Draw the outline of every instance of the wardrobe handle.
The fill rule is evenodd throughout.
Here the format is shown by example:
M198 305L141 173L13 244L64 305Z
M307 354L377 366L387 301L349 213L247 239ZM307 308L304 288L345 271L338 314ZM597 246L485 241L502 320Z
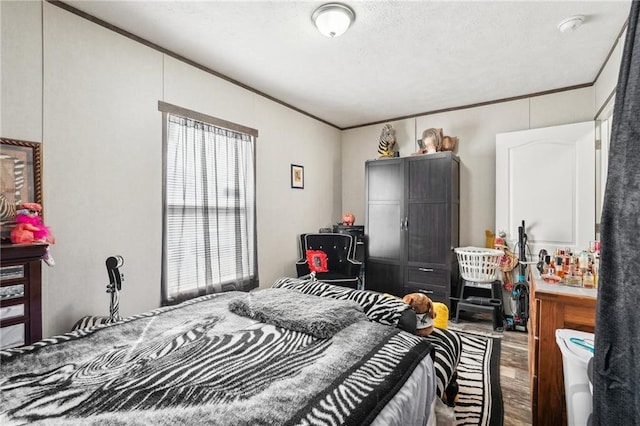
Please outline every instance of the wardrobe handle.
M417 268L421 271L426 272L432 272L435 270L432 268Z
M433 294L433 291L432 290L428 290L418 289L418 292L425 294Z

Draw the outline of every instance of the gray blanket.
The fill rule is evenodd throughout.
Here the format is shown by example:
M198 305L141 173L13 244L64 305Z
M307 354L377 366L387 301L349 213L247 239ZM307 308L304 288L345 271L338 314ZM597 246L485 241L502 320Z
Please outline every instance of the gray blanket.
M293 290L283 289L266 289L247 294L245 297L234 299L229 305L230 311L265 323L309 334L319 338L329 338L342 329L358 321L366 321L368 317L364 315L362 307L355 302L330 299L301 293Z
M360 319L336 331L331 338L318 338L303 332L252 320L229 311L228 305L260 299L260 291L248 299L246 293L232 292L218 295L206 296L175 306L128 318L121 323L99 326L66 334L32 346L0 351L0 424L106 424L174 425L179 424L253 425L305 424L322 418L329 424L368 424L402 385L418 363L431 349L426 340L391 327Z

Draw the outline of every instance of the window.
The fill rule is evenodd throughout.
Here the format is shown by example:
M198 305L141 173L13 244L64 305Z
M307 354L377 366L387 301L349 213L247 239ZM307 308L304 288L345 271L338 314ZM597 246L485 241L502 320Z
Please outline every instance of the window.
M229 290L248 290L258 286L256 241L255 188L255 138L257 131L160 102L164 118L163 136L164 146L163 225L163 255L162 294L163 304L171 304L200 295Z

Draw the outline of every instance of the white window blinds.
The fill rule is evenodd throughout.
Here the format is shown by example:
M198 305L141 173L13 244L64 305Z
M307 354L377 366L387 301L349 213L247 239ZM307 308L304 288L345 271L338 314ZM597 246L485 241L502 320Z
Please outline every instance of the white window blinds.
M204 294L222 291L229 289L246 290L257 286L257 273L255 215L255 141L253 136L172 114L166 114L166 124L164 209L163 292L163 302L167 304Z

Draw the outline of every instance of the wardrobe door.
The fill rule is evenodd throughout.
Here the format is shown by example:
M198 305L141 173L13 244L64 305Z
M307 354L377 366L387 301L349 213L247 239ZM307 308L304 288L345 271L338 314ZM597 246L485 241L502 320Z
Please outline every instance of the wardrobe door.
M421 292L426 294L433 300L450 305L450 296L455 293L457 285L457 264L452 264L453 259L452 250L458 240L458 159L449 152L444 152L413 158L407 158L406 163L406 214L407 218L406 235L406 253L404 293Z
M404 176L403 160L399 159L380 159L366 162L365 170L366 188L365 186L367 212L366 219L366 231L368 243L367 270L366 274L367 278L366 285L367 289L401 295L402 291L402 272L401 268L404 239L402 233L404 222L403 206Z
M450 260L451 222L450 206L451 182L450 176L451 160L450 154L444 153L408 159L407 164L407 265L424 264L448 268Z

